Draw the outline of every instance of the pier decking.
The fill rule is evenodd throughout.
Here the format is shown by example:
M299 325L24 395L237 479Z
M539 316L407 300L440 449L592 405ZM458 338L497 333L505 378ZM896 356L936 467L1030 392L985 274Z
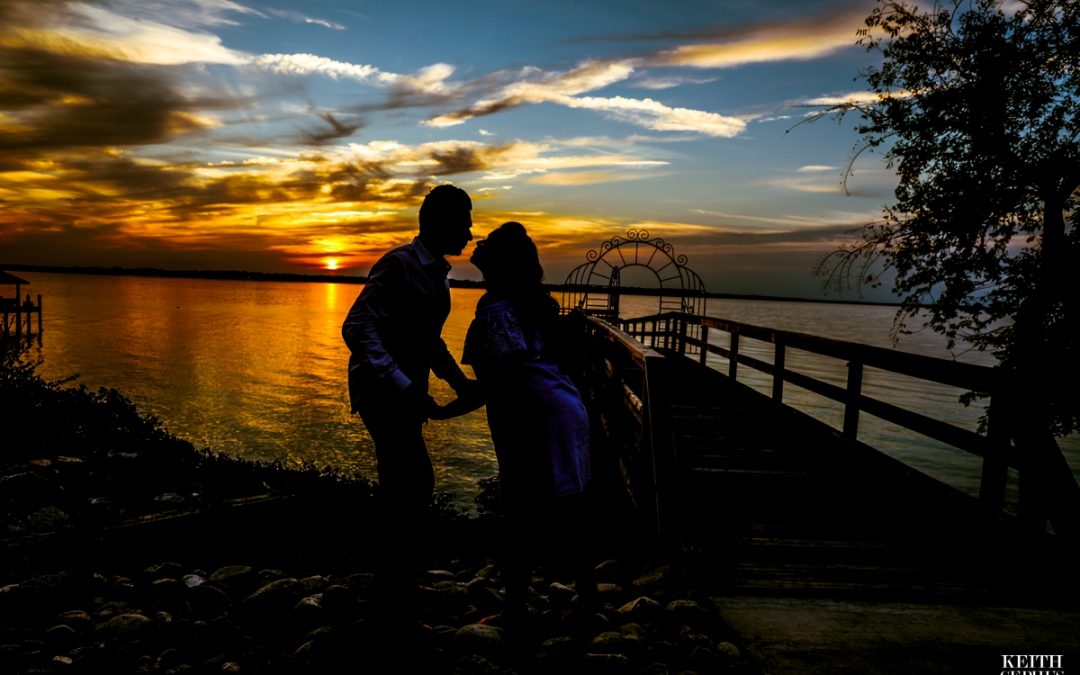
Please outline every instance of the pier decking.
M1063 543L980 500L961 493L703 364L704 359L684 357L686 325L660 328L660 320L639 332L655 349L633 344L628 335L591 318L594 367L587 375L587 394L610 430L620 417L637 419L640 427L624 441L671 458L626 455L622 463L638 504L653 512L664 537L677 542L688 574L713 597L725 620L746 639L766 673L1001 672L1003 653L1080 654L1080 606L1074 554ZM621 390L599 380L621 380Z

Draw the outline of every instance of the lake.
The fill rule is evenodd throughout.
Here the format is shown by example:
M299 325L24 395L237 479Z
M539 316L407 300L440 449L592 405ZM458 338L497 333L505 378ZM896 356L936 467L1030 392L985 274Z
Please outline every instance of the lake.
M53 379L78 374L77 384L120 389L144 412L158 417L170 432L216 452L297 466L307 463L376 475L372 442L358 418L349 414L346 380L348 352L340 336L341 322L362 286L354 284L187 279L19 272L32 283L26 290L43 296L44 326L41 375ZM888 347L895 308L869 305L712 299L706 313L738 321ZM496 474L496 465L483 409L453 420L427 423L425 431L439 489L454 494L457 505L471 510L477 480ZM978 490L979 460L863 414L859 438L971 494ZM974 430L981 410L958 405L959 390L867 369L864 393ZM452 288L453 309L443 335L453 355L460 356L465 333L481 290ZM847 372L840 362L790 350L786 365L843 386ZM835 426L843 419L840 405L786 384L784 400ZM899 349L947 358L941 338L928 330L901 338ZM656 297L623 296L623 316L656 313ZM740 367L740 381L769 392L768 376ZM771 362L771 346L746 339L743 352ZM1074 468L1080 467L1080 443L1070 437L1063 446ZM445 383L433 378L432 393L442 403L454 396ZM993 365L992 356L971 352L955 355L958 360ZM726 369L726 361L717 358L710 364Z

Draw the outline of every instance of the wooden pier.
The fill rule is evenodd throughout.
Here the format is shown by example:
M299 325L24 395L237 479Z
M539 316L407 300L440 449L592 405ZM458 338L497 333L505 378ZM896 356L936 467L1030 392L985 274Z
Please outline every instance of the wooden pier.
M42 297L39 293L35 304L28 293L22 300L21 287L31 282L6 272L0 270L0 285L14 286L15 290L12 297L0 296L0 333L1 337L29 338L35 334L32 319L36 316L37 330L36 334L40 340L42 333Z
M1020 518L1002 509L1007 471L1021 468L1020 453L993 439L869 398L861 392L861 368L869 366L990 392L994 370L693 315L670 313L620 323L625 331L599 318L579 315L588 345L582 363L583 390L598 424L602 453L615 458L641 519L678 553L694 584L708 590L727 622L743 635L767 673L1000 672L1000 653L1080 654L1080 599L1075 542L1059 541L1035 512ZM879 416L983 458L980 498L966 495L858 441L859 413ZM842 428L834 429L782 403L786 381L842 402L846 407ZM843 360L848 369L847 387L836 387L785 367L785 350L797 348ZM758 369L773 376L771 397L737 381L740 366ZM771 363L740 354L740 340L757 339L774 345ZM711 353L726 361L725 373L705 365ZM1038 502L1026 498L1020 470L1021 506Z

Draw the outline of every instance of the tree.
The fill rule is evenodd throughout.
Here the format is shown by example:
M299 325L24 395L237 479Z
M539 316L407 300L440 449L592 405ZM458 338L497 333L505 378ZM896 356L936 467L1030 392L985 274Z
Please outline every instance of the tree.
M866 20L859 42L882 56L881 66L868 69L864 77L875 96L871 103L851 103L825 110L820 115L858 115L856 156L879 148L899 179L894 202L884 207L882 220L864 226L857 241L826 256L818 269L829 284L882 283L884 271L892 271L901 301L900 324L920 316L952 346L961 338L999 357L1001 381L991 400L989 419L995 431L1014 444L1021 470L1022 497L1040 495L1053 528L1060 534L1080 534L1080 491L1055 439L1080 428L1080 211L1080 3L1075 0L956 0L927 9L893 0L881 0ZM991 392L972 392L966 400Z

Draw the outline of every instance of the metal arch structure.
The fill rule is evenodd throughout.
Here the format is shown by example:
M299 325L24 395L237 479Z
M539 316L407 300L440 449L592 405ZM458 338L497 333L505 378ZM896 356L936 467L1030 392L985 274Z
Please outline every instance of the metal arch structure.
M657 313L676 312L698 315L705 315L706 289L700 276L686 265L686 255L676 255L673 245L660 238L650 238L647 230L629 229L625 236L615 236L586 254L587 262L571 270L564 284L562 306L565 310L578 309L586 314L599 316L614 323L618 323L620 298L625 291L621 285L622 269L640 267L653 272L659 286L648 293L658 295Z

